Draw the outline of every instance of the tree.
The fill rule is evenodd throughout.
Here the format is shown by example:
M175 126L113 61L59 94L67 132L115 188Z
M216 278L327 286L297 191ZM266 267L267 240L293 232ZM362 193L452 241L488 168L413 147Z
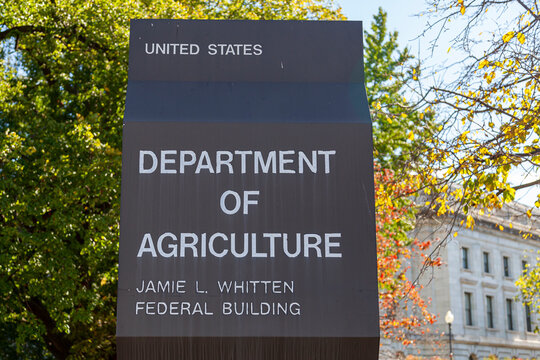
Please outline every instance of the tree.
M535 207L540 207L539 179L540 155L540 60L538 50L540 46L540 2L536 0L446 0L429 2L436 21L427 29L436 29L439 36L449 30L454 35L451 48L465 55L455 81L436 84L431 88L433 96L430 101L445 118L440 127L440 132L430 140L429 163L421 172L427 193L432 195L430 207L440 215L460 211L467 215L462 222L471 229L474 225L473 208L480 213L495 211L515 199L517 190L533 191L537 199ZM536 264L518 281L523 301L540 309L538 298L540 264ZM537 221L539 212L529 209L524 215ZM521 174L522 181L512 181L511 173ZM498 25L492 28L485 24L491 21ZM523 235L527 238L531 234L524 230ZM437 36L434 45L441 41Z
M412 64L413 59L407 48L400 52L397 40L398 32L387 32L386 14L380 7L378 13L374 16L370 32L365 32L365 71L368 99L372 107L374 139L376 206L377 247L379 278L379 306L381 319L380 323L382 335L407 345L413 343L415 335L421 335L430 331L429 326L437 318L427 310L428 301L420 296L421 287L407 277L407 263L414 255L422 258L431 266L440 266L440 259L429 259L423 253L431 244L410 238L409 233L415 226L417 208L412 198L420 186L419 178L414 173L415 166L423 160L420 155L425 147L425 139L435 132L434 115L430 109L418 110L415 105L410 105L406 98L409 83L416 80L419 70L419 63Z
M444 1L430 2L436 20L429 29L437 28L438 35L448 31L455 34L451 48L465 55L455 81L436 83L431 89L433 96L430 102L445 119L440 125L440 132L429 141L431 145L429 154L430 164L423 173L429 192L434 194L431 206L441 215L452 209L462 209L466 215L472 207L490 211L500 208L514 199L518 190L527 189L536 191L539 184L538 169L540 164L539 129L540 116L538 38L540 34L539 1L448 0ZM528 179L519 183L511 180L511 172L518 172ZM497 27L490 30L486 22L493 19L497 20ZM472 226L475 220L469 215L467 225ZM536 201L536 207L540 207L540 201ZM533 216L531 210L526 215Z
M527 264L516 284L519 288L521 301L522 301L524 305L528 307L528 311L540 314L540 252L538 252L535 259L536 263L535 265ZM534 331L538 333L540 330L538 325L534 327Z
M71 358L100 359L115 357L115 308L116 304L121 130L126 86L129 18L313 19L342 19L341 11L331 1L313 0L275 1L247 0L231 0L219 2L156 0L130 1L104 0L90 1L74 0L66 1L44 0L14 1L0 0L0 238L0 322L8 329L16 327L18 351L23 352L32 341L59 359Z
M407 262L412 262L413 257L418 257L431 266L436 267L441 265L441 258L430 259L424 252L431 246L431 241L421 241L409 237L409 232L413 230L415 223L416 208L410 199L418 190L418 182L396 181L393 170L377 168L375 173L377 233L377 248L379 281L379 303L381 332L383 336L400 342L405 345L413 344L418 336L424 335L430 331L430 325L435 322L436 316L428 311L429 299L423 299L420 293L422 287L415 280L407 277Z
M420 63L413 63L414 59L407 47L400 51L397 41L398 31L387 32L387 14L380 7L370 26L371 32L365 31L365 77L368 99L372 109L374 142L374 156L377 162L382 168L399 169L411 169L422 161L420 154L424 148L425 139L431 137L436 131L433 111L429 109L419 109L421 103L412 104L406 99L414 94L407 89L417 80L420 73Z

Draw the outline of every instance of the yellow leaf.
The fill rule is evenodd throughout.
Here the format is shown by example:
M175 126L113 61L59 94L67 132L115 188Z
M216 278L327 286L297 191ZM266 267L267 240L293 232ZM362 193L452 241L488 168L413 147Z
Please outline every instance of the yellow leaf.
M408 139L411 141L415 140L414 139L414 134L411 130L408 135Z
M466 9L464 5L461 5L460 11L462 15L466 13L465 12Z
M505 43L509 42L513 37L514 37L515 33L514 31L511 31L507 33L502 37L504 38L502 38Z
M522 33L520 31L517 35L517 37L520 43L523 44L525 41L525 35Z
M499 228L502 232L504 229L505 228L501 225L499 225Z
M472 229L474 226L474 218L470 215L468 215L466 221L466 227Z
M489 65L489 61L487 59L483 59L483 60L479 62L479 67L478 65L479 69L485 68L484 67Z

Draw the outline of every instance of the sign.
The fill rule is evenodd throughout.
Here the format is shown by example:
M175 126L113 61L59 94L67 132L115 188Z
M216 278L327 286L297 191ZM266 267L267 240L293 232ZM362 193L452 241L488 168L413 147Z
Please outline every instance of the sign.
M117 338L119 359L377 359L379 332L371 123L363 81L362 30L361 22L228 21L133 20L131 26L129 77L123 133L123 149Z

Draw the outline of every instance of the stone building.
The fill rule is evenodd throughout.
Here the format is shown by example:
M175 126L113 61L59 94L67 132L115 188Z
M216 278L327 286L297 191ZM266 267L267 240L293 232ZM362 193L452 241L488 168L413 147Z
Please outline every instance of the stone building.
M534 332L538 319L531 309L517 300L518 290L515 283L527 265L536 263L540 244L540 229L533 226L527 217L522 215L527 210L518 205L514 205L492 216L476 215L476 223L473 230L461 228L451 229L447 223L437 224L435 220L428 221L421 226L415 235L421 238L447 238L445 245L436 251L442 257L444 265L420 278L424 286L424 297L431 297L430 310L439 316L434 328L440 335L429 339L419 339L417 349L400 349L394 346L383 345L381 358L389 358L388 353L393 352L393 356L411 354L418 355L418 349L424 357L437 356L448 358L449 353L448 326L444 320L446 312L450 309L454 315L452 326L452 339L454 360L483 359L495 354L498 359L540 359L540 336ZM409 277L417 278L419 265L411 266ZM531 235L526 240L523 236L524 232ZM441 345L435 344L437 339Z

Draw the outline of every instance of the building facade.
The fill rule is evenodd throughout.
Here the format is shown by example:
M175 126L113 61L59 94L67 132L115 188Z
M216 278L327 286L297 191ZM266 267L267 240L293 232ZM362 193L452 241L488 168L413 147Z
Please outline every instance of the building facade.
M449 357L449 345L448 326L444 319L448 309L453 313L452 334L453 359L460 360L493 358L504 359L540 359L540 336L534 332L538 320L533 311L518 300L518 289L515 284L528 264L532 265L536 263L540 246L539 231L526 220L519 223L513 215L520 213L514 209L498 216L477 216L474 229L451 228L446 224L436 224L434 220L418 227L416 235L421 239L430 238L447 239L437 244L444 244L435 250L434 256L441 256L443 263L441 267L422 275L419 281L424 285L423 296L431 299L430 311L438 316L438 320L433 329L437 334L428 339L419 339L416 349L399 349L388 344L383 346L381 358L388 358L390 353L402 356L409 354L420 355L424 357ZM409 276L413 279L417 279L419 266L417 264L409 270ZM532 234L526 240L523 236L524 233Z

